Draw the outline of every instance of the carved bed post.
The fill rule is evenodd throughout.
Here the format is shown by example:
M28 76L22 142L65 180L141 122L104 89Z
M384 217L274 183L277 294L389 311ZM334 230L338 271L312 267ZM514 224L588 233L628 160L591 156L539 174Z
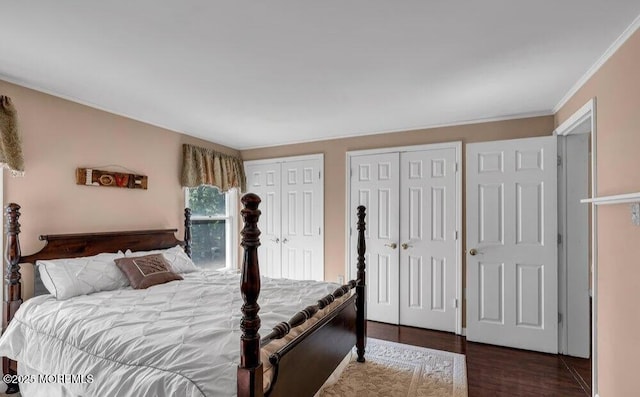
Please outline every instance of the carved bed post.
M263 368L260 357L260 336L258 332L261 324L258 312L260 308L257 302L260 291L260 277L257 248L261 245L259 239L260 231L257 225L261 211L257 209L261 200L257 195L250 193L243 196L241 200L244 208L240 211L245 223L241 232L242 238L241 244L244 249L240 290L244 303L241 310L243 315L241 322L242 337L240 343L240 362L237 373L237 397L263 397Z
M18 221L20 214L20 205L12 203L7 206L5 211L6 223L6 238L5 259L6 263L5 274L4 301L4 315L2 327L4 333L9 323L22 303L21 292L21 277L19 264L21 256L18 234L20 233L20 225ZM2 360L3 373L8 374L15 375L17 367L15 362L4 356ZM7 394L18 393L18 384L7 384Z
M186 254L191 257L192 252L191 241L192 243L191 234L191 229L192 225L191 218L191 208L185 208L184 213L185 220L184 221L185 230L184 231L184 249Z
M357 222L358 236L357 251L358 255L357 264L357 281L356 290L357 294L356 307L356 332L357 338L356 345L358 358L357 359L358 363L366 361L364 357L365 351L367 334L366 329L366 297L365 292L366 288L365 255L366 250L365 237L365 212L366 208L363 206L358 206L357 210L358 224Z

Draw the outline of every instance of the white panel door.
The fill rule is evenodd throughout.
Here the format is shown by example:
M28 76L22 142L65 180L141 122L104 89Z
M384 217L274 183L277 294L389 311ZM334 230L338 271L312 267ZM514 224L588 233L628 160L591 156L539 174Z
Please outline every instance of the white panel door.
M452 332L456 332L456 273L457 269L456 240L456 204L458 200L456 190L456 148L439 149L401 153L400 162L400 324Z
M557 353L558 324L557 285L557 158L556 137L546 137L468 144L466 158L467 240L467 340L552 353Z
M355 209L360 205L365 205L367 213L366 241L367 249L366 257L367 271L367 314L369 320L398 324L399 320L399 257L398 253L399 227L399 152L382 154L355 156L351 158L351 180L350 209L351 225L355 225L356 220ZM351 227L351 247L356 247L357 230ZM355 278L355 266L351 266L352 278Z
M247 191L257 194L262 200L260 207L262 213L258 225L261 233L260 239L261 243L258 253L261 275L274 278L282 278L281 243L280 239L281 233L281 169L280 163L256 163L252 164L245 164L245 172L247 179Z
M282 163L282 230L281 234L282 250L282 277L301 280L324 280L323 241L322 225L323 227L322 194L321 185L322 181L321 172L322 165L321 160L307 160L286 162Z

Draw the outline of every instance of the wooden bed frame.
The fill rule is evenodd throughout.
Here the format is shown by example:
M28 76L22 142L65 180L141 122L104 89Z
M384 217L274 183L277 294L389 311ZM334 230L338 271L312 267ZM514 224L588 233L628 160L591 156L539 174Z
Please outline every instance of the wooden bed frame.
M259 333L260 323L258 299L260 291L260 274L258 262L259 230L257 224L261 212L258 207L261 200L257 195L250 193L242 196L244 226L241 232L244 251L240 289L244 303L242 309L240 352L240 362L237 372L237 397L254 397L313 396L349 352L356 345L357 361L363 362L366 344L365 247L365 206L358 207L358 245L357 278L338 288L333 293L319 299L316 305L309 306L296 314L288 321L276 325L270 333L262 338ZM54 235L39 236L46 244L39 252L22 257L19 241L20 225L20 206L12 202L6 208L6 266L5 275L3 333L22 303L20 263L34 263L38 260L91 256L99 253L130 249L136 251L168 248L181 244L187 254L191 256L191 209L185 209L185 227L184 242L175 238L176 229ZM273 353L269 358L275 372L270 389L265 393L263 389L263 367L260 356L261 347L274 340L284 338L292 328L302 324L316 313L354 288L355 292L324 317ZM2 360L3 374L17 374L17 363L3 356ZM7 394L19 392L18 384L8 384Z

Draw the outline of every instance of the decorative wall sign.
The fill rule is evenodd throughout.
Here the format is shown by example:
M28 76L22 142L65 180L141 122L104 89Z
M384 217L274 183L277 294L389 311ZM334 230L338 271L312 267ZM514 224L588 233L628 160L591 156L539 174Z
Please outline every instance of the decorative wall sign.
M125 173L114 172L87 168L77 168L76 173L76 182L78 185L99 186L104 186L137 189L147 189L147 176Z

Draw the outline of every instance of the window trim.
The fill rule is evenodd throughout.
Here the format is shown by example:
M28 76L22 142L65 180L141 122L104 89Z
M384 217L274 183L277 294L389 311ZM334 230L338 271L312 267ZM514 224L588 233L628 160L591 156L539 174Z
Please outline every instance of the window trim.
M238 231L238 222L236 218L237 213L238 192L238 188L233 188L223 193L225 194L226 210L225 215L210 216L194 215L190 216L192 221L207 220L215 221L216 220L225 220L225 229L226 239L225 244L226 262L224 270L230 270L237 269L237 261L238 251L237 247ZM184 207L187 208L189 200L189 187L183 189L184 193Z

